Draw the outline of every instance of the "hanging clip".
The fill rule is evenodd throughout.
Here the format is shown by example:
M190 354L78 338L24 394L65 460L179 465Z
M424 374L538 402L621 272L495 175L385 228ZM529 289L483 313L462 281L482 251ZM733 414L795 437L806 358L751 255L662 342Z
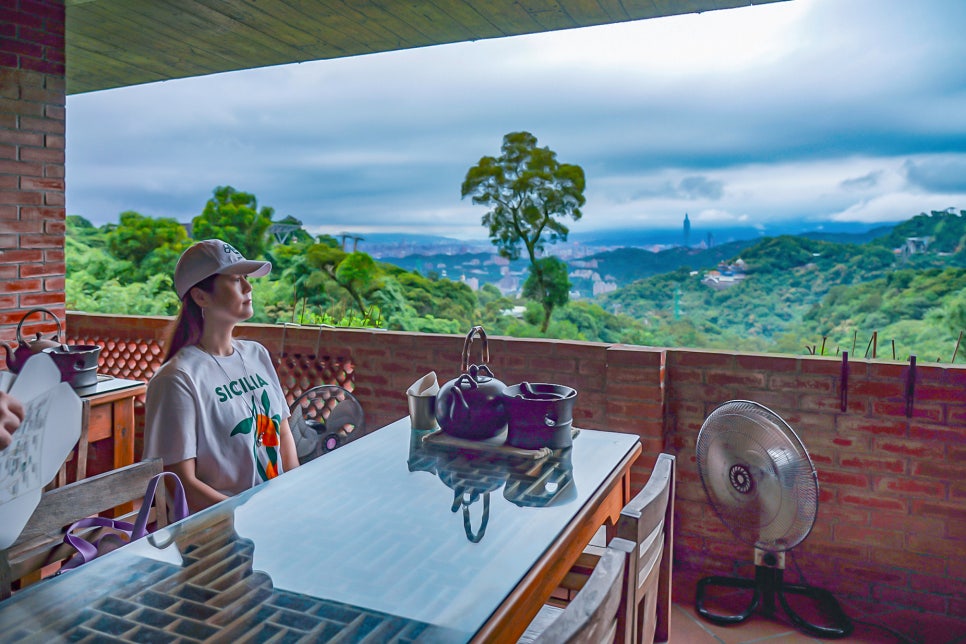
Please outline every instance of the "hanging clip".
M848 404L848 382L849 374L848 351L842 351L842 358L840 390L840 408L842 412L846 412Z
M911 354L910 359L909 370L907 374L906 391L906 417L911 418L913 414L915 385L916 381L916 356Z

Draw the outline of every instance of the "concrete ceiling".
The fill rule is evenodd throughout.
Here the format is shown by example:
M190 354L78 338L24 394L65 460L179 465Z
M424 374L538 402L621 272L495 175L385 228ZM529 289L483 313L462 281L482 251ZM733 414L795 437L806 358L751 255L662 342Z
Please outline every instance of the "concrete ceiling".
M165 80L253 68L564 29L769 3L782 0L299 0L66 0L66 37L67 93L75 94Z

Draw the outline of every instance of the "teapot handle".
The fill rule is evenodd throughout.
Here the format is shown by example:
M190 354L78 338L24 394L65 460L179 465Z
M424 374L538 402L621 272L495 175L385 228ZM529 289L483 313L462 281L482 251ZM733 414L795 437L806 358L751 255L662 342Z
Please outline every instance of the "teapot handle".
M473 326L465 338L462 356L461 369L461 373L467 372L469 365L469 352L474 336L478 334L482 342L482 346L481 359L483 364L489 363L489 356L487 338L484 330L482 326Z
M46 313L52 317L56 323L58 328L58 333L54 336L53 340L60 341L60 336L63 335L63 328L60 320L54 313L47 309L42 307L29 309L21 319L17 327L16 334L18 344L26 344L22 337L21 332L24 322L33 314L39 312Z
M463 501L462 506L464 529L468 540L473 543L478 543L484 536L488 521L490 500L490 492L488 491L483 493L483 511L480 526L478 531L474 533L471 523L469 508L469 504Z
M477 383L468 376L464 374L457 379L454 387L450 391L450 395L453 399L448 410L448 420L455 425L459 425L463 423L469 412L469 406L462 392L461 385L462 382L467 382L471 388L475 388Z

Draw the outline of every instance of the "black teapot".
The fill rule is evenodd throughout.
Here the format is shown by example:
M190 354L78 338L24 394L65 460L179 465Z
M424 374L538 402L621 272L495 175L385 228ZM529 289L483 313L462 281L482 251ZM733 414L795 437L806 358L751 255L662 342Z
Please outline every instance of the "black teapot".
M17 346L14 352L6 343L2 345L6 353L6 363L9 370L18 374L30 357L47 349L62 347L59 338L63 331L60 319L52 312L44 308L35 308L28 311L19 322L16 332L17 336ZM22 328L28 317L37 312L45 313L51 316L57 324L58 332L49 339L42 339L38 331L35 338L28 343L21 335Z
M442 431L455 437L478 440L491 438L501 433L506 427L508 420L503 397L505 384L496 378L486 364L489 359L487 339L482 326L474 326L467 335L463 349L460 376L442 385L437 395L435 416ZM469 366L469 352L473 339L477 334L482 340L482 364Z

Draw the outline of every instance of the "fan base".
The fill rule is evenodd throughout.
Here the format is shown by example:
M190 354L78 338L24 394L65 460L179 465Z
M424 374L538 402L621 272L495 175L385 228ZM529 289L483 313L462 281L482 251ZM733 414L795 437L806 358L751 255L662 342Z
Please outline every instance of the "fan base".
M814 636L832 639L847 637L853 631L853 625L832 594L825 590L808 586L784 583L782 569L756 565L756 575L754 580L748 579L718 576L707 577L699 580L696 591L696 610L702 617L716 624L727 625L740 623L746 620L760 607L762 613L767 616L774 616L777 597L781 606L796 627ZM708 586L753 589L754 593L751 602L745 611L736 615L723 615L714 613L705 608L705 591ZM823 626L809 623L790 607L785 597L785 593L792 593L814 599L820 607L822 612L829 620L830 626Z

